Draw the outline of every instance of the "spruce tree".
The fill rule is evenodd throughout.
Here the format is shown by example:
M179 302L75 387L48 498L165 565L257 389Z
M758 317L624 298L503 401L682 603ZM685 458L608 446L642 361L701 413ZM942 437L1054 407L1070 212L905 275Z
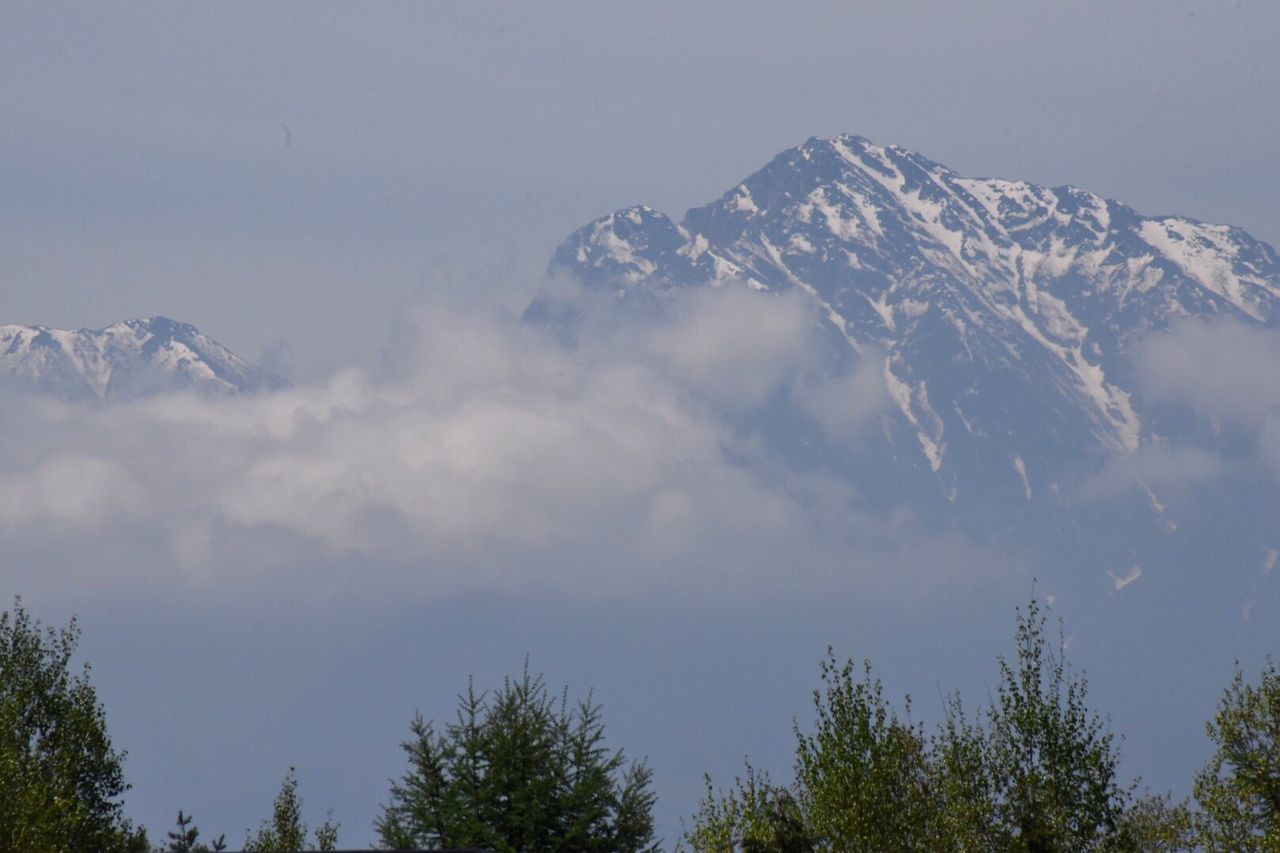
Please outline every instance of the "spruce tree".
M221 836L213 842L211 846L199 841L200 830L195 826L193 817L179 810L176 822L178 827L168 833L168 844L161 853L221 853L226 850L225 836Z
M651 773L643 763L627 763L622 750L610 751L605 745L601 707L590 698L570 708L566 689L558 700L548 690L542 677L530 675L527 665L521 679L506 679L501 689L491 694L477 692L472 684L460 699L455 720L440 729L417 714L410 725L412 737L402 744L410 765L406 774L391 785L389 801L375 826L384 845L393 848L426 847L480 847L498 851L639 851L653 848Z

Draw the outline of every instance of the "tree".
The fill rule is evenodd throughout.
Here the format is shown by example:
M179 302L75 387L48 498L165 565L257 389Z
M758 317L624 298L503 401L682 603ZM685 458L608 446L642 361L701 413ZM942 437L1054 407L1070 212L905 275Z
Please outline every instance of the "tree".
M1201 810L1197 818L1199 841L1208 850L1241 850L1280 851L1280 676L1273 661L1268 660L1257 687L1247 682L1238 665L1233 681L1225 692L1214 720L1206 725L1208 736L1216 746L1216 752L1195 779L1194 794Z
M733 789L723 795L716 794L709 776L705 776L706 794L693 820L693 827L683 839L696 851L726 851L738 849L752 853L770 851L811 851L817 848L817 842L797 801L789 788L773 786L766 771L757 774L748 759L746 763L746 776L736 778Z
M314 845L307 847L308 828L301 818L302 803L297 793L296 771L291 767L274 802L272 818L264 820L256 834L246 838L245 851L256 853L292 853L305 850L331 851L336 849L338 827L332 820L332 815L314 832Z
M797 725L796 794L813 834L825 849L914 849L929 846L936 827L927 744L921 728L901 719L884 698L881 681L872 678L870 662L864 660L861 678L856 678L853 660L838 666L831 649L820 667L825 688L812 694L817 723L813 734L803 734ZM910 714L910 699L906 699L906 714Z
M186 815L180 810L177 817L177 829L168 833L169 844L159 853L220 853L226 849L225 836L221 836L213 842L212 847L199 841L199 830L194 824L194 818L190 815Z
M1018 618L1015 661L999 660L1001 682L991 706L971 720L958 697L951 699L947 719L932 739L926 739L922 726L910 722L910 698L901 717L884 698L881 683L872 677L870 663L838 665L830 649L821 669L824 689L814 692L815 729L807 735L796 726L795 782L779 789L750 767L727 794L717 796L708 779L706 796L684 840L696 850L957 850L1062 851L1168 849L1185 839L1186 811L1160 800L1143 801L1143 810L1123 821L1130 792L1117 783L1118 754L1102 720L1086 707L1086 680L1067 671L1060 641L1056 654L1045 645L1044 618L1034 598Z
M852 660L839 665L830 649L820 667L824 689L814 691L815 725L812 734L795 727L796 746L795 783L789 788L774 787L766 774L756 774L748 762L746 779L738 778L732 791L717 797L708 778L707 794L685 839L695 850L720 851L735 849L769 851L944 849L927 741L920 726L901 719L885 699L880 681L872 677L869 661L858 668Z
M495 850L635 851L653 848L651 773L643 763L627 763L622 750L606 750L600 706L588 698L570 710L565 689L558 702L549 692L541 676L530 676L527 665L520 680L507 680L497 693L477 693L472 684L460 698L456 719L441 732L417 714L411 724L411 739L402 744L411 766L400 781L391 783L390 799L375 827L387 847L476 846Z
M1120 819L1120 840L1116 847L1120 849L1138 851L1142 853L1172 853L1196 849L1192 814L1185 802L1174 803L1170 795L1146 795L1128 806Z
M1001 680L995 700L985 713L985 726L967 722L958 698L951 701L952 716L941 732L935 749L942 772L942 788L957 831L977 832L979 846L1018 851L1086 851L1112 848L1125 843L1120 824L1131 790L1119 785L1117 771L1119 758L1112 734L1086 704L1087 680L1068 671L1060 625L1057 652L1047 646L1044 634L1046 620L1034 598L1018 616L1015 662L1000 657Z
M123 818L121 797L128 788L123 775L123 754L115 751L108 736L104 711L91 684L89 664L73 674L71 665L80 632L74 617L66 629L45 628L25 612L19 598L11 611L0 614L0 850L18 851L146 850L146 835Z

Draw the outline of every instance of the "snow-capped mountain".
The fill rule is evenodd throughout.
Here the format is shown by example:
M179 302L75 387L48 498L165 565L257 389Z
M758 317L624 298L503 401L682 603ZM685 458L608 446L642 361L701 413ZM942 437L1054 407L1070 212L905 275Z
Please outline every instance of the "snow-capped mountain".
M1148 217L1123 204L1071 187L1048 188L1017 181L967 178L914 152L849 135L811 140L783 153L711 204L689 211L680 225L647 206L622 209L575 232L555 251L550 270L627 301L658 299L676 289L738 282L763 291L799 290L815 303L839 347L877 353L897 412L886 425L887 453L935 482L945 499L994 491L1027 500L1056 493L1065 471L1079 462L1133 450L1171 427L1140 400L1128 354L1140 338L1188 316L1230 316L1258 326L1280 322L1280 261L1273 249L1237 228L1170 216ZM574 309L549 290L533 300L526 317L564 323Z
M110 400L131 399L157 392L190 388L213 394L250 393L284 388L288 383L274 374L251 365L190 325L159 317L120 322L99 330L62 330L40 326L0 325L0 382L29 392L46 393L72 400Z

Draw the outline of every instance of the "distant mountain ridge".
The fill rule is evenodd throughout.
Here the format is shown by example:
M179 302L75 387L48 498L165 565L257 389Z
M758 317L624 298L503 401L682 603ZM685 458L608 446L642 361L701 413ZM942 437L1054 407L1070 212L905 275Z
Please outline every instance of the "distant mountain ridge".
M681 224L646 206L621 209L576 231L555 252L549 270L619 300L658 300L675 290L740 282L757 290L802 292L826 319L839 346L884 353L883 375L897 412L886 427L890 453L926 466L953 501L958 492L1000 491L1028 498L1057 489L1066 462L1131 451L1170 427L1139 399L1129 355L1137 341L1186 317L1232 317L1252 325L1275 326L1280 319L1280 263L1274 250L1240 229L1177 217L1146 217L1121 203L1072 187L1047 188L1019 181L967 178L917 153L849 135L811 140L786 151L709 205L689 210ZM533 321L566 322L573 312L549 289L534 299L525 315Z
M62 330L41 326L0 325L0 382L27 392L52 395L71 400L131 400L157 392L188 389L215 394L255 393L288 387L284 379L245 361L192 326L162 316L116 323L101 329Z

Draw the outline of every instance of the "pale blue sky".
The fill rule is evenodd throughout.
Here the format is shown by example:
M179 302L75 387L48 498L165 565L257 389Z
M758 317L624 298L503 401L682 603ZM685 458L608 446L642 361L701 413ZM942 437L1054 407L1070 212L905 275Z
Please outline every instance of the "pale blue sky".
M95 7L9 1L0 6L0 318L12 322L89 326L160 312L187 319L252 359L272 342L290 344L294 373L316 377L347 361L372 362L396 307L430 298L522 307L555 244L574 228L619 206L644 202L675 215L714 198L780 151L811 136L852 132L913 148L966 173L1076 184L1153 213L1177 213L1244 226L1269 243L1280 241L1280 215L1271 192L1278 183L1280 5L1260 0L1036 3L1008 2L517 4L119 4Z

